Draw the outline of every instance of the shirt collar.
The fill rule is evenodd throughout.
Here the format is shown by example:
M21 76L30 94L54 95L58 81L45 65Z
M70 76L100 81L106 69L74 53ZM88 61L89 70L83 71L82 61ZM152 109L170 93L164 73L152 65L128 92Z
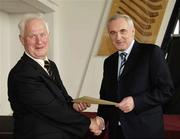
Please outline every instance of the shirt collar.
M43 67L44 67L44 60L45 60L49 61L46 55L45 59L37 59L33 57L30 55L25 51L25 54L35 61Z
M130 46L131 47L127 47L129 48L124 51L118 51L119 54L123 52L127 53L126 59L128 57L132 49L133 45L135 41L136 40L133 40Z

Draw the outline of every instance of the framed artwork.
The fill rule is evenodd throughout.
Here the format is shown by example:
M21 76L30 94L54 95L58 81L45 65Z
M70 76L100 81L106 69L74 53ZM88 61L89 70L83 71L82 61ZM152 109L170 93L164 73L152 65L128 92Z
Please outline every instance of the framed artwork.
M156 40L160 27L168 1L169 0L113 0L112 3L110 11L108 17L111 17L112 15L119 14L126 14L130 16L133 20L136 29L135 38L138 42L149 43L150 43L154 44ZM106 27L105 27L101 40L100 47L97 55L109 55L116 51L114 47L112 45L108 35Z

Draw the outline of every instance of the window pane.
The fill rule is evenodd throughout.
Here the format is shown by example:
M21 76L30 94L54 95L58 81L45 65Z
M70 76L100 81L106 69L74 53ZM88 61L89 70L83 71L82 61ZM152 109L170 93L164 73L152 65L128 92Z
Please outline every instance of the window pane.
M173 34L179 34L179 19L176 24L176 26Z

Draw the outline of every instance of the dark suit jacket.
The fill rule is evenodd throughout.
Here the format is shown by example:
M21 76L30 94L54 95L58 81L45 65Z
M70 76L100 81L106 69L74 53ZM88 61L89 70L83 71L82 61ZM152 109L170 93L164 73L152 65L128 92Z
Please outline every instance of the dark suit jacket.
M28 138L37 139L74 139L78 139L84 136L89 129L90 121L88 118L73 110L71 101L72 99L67 93L60 78L57 68L54 62L50 61L52 65L56 77L56 81L51 80L51 79L44 69L36 62L24 54L12 70L10 71L8 81L8 90L9 100L13 111L14 120L14 130L15 138L20 138L24 139Z
M171 100L164 106L165 113L168 114L180 114L180 64L178 59L180 58L180 54L179 56L180 50L180 46L179 48L180 42L180 37L178 36L176 37L172 37L172 39L170 43L170 45L168 45L168 50L167 61L170 71L174 85L175 90L175 94Z
M104 65L104 70L102 83L100 93L100 98L112 101L119 102L125 97L132 96L134 100L135 106L134 110L128 113L124 113L117 108L113 106L106 106L100 105L98 108L98 115L102 116L105 120L109 122L109 132L117 126L118 121L120 121L124 135L128 138L159 138L163 137L163 120L162 109L161 105L165 102L170 99L173 94L173 86L168 68L163 53L159 47L149 44L140 44L135 42L133 46L132 50L125 64L125 66L120 78L119 82L117 81L118 59L118 52L114 53L105 60ZM116 89L119 84L119 90Z

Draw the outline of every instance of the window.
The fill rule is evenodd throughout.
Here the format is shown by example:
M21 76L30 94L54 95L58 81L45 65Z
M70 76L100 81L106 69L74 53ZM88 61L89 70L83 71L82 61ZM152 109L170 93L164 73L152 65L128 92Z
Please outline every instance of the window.
M174 23L176 23L172 34L177 35L179 36L180 34L180 8L179 8L178 12L179 10L178 15L176 19L176 22Z
M177 36L180 37L180 1L178 0L176 0L176 1L173 11L171 15L171 17L169 21L168 26L166 30L166 33L165 33L163 41L161 47L164 51L166 54L168 50L168 48L172 40L172 38Z
M176 26L175 25L175 29L173 33L174 34L180 34L179 25L179 21L178 19Z

